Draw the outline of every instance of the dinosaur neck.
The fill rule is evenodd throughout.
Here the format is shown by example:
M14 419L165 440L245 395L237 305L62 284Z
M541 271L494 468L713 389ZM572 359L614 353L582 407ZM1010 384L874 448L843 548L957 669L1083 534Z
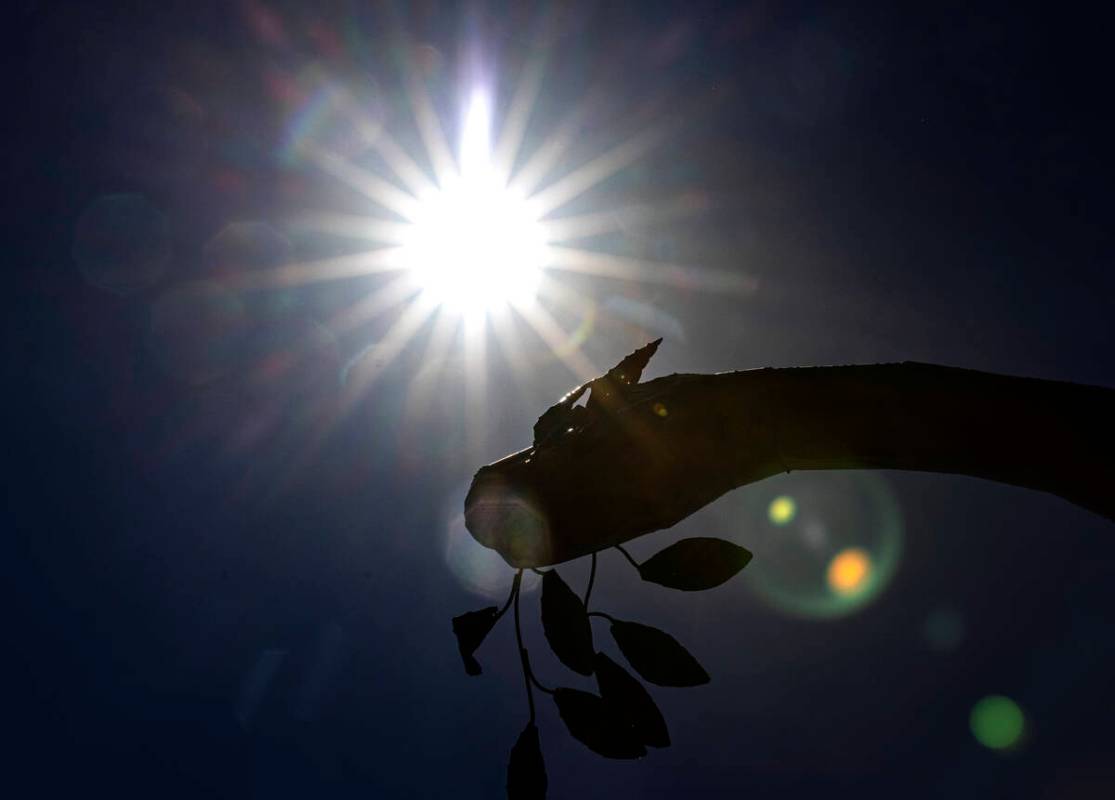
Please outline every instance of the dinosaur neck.
M1115 491L1110 484L1109 458L1115 451L1115 390L1053 381L1013 377L918 363L877 365L756 370L721 374L717 406L731 403L741 412L728 419L723 435L734 444L754 447L756 430L766 430L767 474L788 470L881 468L962 474L1053 493L1115 520ZM756 479L753 467L736 473L740 485Z

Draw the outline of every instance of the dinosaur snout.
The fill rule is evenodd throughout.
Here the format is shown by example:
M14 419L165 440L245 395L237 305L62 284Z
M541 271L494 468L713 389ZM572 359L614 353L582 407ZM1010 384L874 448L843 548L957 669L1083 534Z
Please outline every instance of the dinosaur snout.
M547 515L533 492L515 481L497 464L480 468L475 476L465 500L465 525L474 538L483 545L497 551L512 567L525 568L548 563L551 547L551 533Z

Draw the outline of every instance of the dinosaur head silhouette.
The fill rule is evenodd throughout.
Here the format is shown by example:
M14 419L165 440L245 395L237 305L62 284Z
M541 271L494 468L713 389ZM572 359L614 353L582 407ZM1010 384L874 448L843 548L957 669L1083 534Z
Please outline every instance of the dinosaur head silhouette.
M661 338L633 352L605 374L574 389L545 412L535 424L533 445L479 469L465 500L465 525L478 542L497 551L513 567L538 567L570 560L672 525L741 483L741 479L757 480L778 470L768 467L776 459L734 459L726 452L712 416L729 412L728 397L720 404L710 375L672 375L639 384L642 372L659 346Z

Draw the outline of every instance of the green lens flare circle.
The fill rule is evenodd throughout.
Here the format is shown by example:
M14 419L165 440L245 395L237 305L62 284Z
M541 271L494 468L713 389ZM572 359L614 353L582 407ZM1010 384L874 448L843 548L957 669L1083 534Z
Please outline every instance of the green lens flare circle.
M982 745L995 750L1007 750L1017 744L1021 738L1025 727L1025 719L1022 711L1016 703L1008 697L1000 695L992 695L982 699L973 707L969 720L972 733Z
M765 602L779 611L794 616L819 619L841 617L858 611L875 600L892 580L900 559L904 529L901 511L890 487L880 474L868 471L798 472L776 476L740 490L741 501L738 537L756 556L743 575L747 586Z
M792 497L783 495L775 498L768 504L768 517L771 522L780 526L785 525L791 522L796 514L796 502Z

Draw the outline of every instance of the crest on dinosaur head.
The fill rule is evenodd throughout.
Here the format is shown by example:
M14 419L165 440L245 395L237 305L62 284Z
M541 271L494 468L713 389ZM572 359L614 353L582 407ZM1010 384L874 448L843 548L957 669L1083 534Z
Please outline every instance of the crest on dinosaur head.
M658 339L630 353L605 374L575 388L541 415L534 426L532 446L479 469L466 499L465 526L479 542L498 551L513 566L540 566L556 563L599 549L598 543L612 540L623 541L638 533L658 529L677 520L656 501L640 499L648 496L665 500L666 496L649 487L667 477L662 469L672 461L654 440L666 422L660 415L631 413L650 402L651 385L638 383L662 340Z
M644 370L662 342L659 338L636 350L625 357L604 375L581 385L564 396L539 417L534 426L533 447L539 447L565 433L578 431L602 414L621 406L628 388L638 383ZM589 396L585 406L575 405L587 391Z

